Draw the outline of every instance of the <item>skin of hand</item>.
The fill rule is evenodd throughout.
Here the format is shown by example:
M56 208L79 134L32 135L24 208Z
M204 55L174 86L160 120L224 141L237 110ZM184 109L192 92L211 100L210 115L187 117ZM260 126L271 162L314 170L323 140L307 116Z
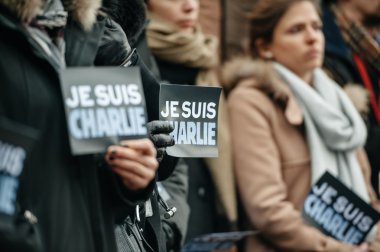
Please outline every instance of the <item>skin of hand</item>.
M362 243L361 245L357 246L354 247L352 251L353 252L367 252L371 251L369 249L369 247L367 243Z
M156 158L156 150L152 142L148 139L140 139L136 140L126 140L121 142L120 145L115 145L109 146L105 154L105 161L111 168L121 179L124 185L129 189L134 191L143 189L147 187L151 181L155 178L158 165Z

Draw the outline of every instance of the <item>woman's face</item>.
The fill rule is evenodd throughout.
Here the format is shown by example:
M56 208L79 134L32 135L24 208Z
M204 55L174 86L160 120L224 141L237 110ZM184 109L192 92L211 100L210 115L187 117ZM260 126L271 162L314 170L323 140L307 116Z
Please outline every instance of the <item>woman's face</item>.
M271 54L273 59L287 67L307 82L311 82L312 70L321 66L323 61L324 49L324 37L322 31L322 23L317 11L313 4L307 1L304 1L293 4L280 19L274 30L272 41L269 44L265 49Z
M199 14L199 0L149 0L148 7L149 11L160 17L165 19L170 22L178 26L181 30L186 31L192 32L197 22Z

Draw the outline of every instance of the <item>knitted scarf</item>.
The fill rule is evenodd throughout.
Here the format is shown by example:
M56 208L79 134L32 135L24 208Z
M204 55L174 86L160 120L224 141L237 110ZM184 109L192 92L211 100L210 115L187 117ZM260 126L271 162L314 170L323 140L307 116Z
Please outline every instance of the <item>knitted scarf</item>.
M344 39L349 45L355 53L359 55L372 66L380 73L380 44L368 33L364 27L357 23L352 21L345 15L341 9L334 5L330 6L336 18L336 21L341 30Z
M218 43L215 37L203 34L199 26L196 27L194 33L182 32L174 25L151 14L150 17L150 22L147 28L147 33L148 45L155 57L169 62L176 63L193 68L200 68L196 81L197 84L217 84L218 82L215 74L213 68L217 66L218 60L217 49Z
M352 103L339 86L334 82L320 69L316 69L313 74L313 87L306 83L300 78L282 65L275 63L274 67L291 89L303 112L306 131L307 141L311 155L312 184L314 183L323 175L325 171L328 171L336 177L343 183L361 197L364 201L369 202L369 198L363 174L355 154L355 150L363 146L365 142L367 130L363 121Z

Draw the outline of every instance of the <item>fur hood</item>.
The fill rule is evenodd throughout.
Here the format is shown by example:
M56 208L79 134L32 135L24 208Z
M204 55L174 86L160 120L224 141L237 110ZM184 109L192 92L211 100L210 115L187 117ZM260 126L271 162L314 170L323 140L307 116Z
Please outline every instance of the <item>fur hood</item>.
M96 22L96 18L102 5L102 0L62 0L63 3L66 10L72 15L73 19L79 23L85 30L90 30L95 22Z
M230 61L225 64L222 71L222 84L224 89L227 94L233 90L237 86L243 83L251 85L253 87L261 90L273 99L277 104L283 108L285 108L290 95L291 95L289 88L283 82L281 78L273 68L271 63L260 60L256 60L246 57L244 58L237 58Z
M261 90L274 100L279 106L285 109L287 107L289 99L293 97L288 87L273 68L270 63L260 60L254 60L250 58L236 58L226 63L222 72L222 81L224 89L227 94L233 90L237 86L244 83ZM358 111L362 116L366 116L369 112L369 100L368 93L364 87L358 84L347 83L343 88L346 93L351 100Z
M101 6L101 0L62 0L66 10L71 13L74 19L86 30L91 29L92 25L95 23L98 12ZM14 14L23 22L30 22L37 14L41 12L45 4L49 0L0 0L0 4L1 4L7 8Z
M4 6L20 19L23 22L30 22L41 10L45 1L41 0L0 0L0 4Z

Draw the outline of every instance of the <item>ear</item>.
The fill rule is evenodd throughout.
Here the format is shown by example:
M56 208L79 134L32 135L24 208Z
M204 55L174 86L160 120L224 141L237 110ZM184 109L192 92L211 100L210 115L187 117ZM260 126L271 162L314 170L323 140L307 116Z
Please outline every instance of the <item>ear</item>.
M273 59L273 54L270 49L270 45L263 40L264 39L257 39L257 41L255 43L258 53L261 58L266 59L268 60Z

